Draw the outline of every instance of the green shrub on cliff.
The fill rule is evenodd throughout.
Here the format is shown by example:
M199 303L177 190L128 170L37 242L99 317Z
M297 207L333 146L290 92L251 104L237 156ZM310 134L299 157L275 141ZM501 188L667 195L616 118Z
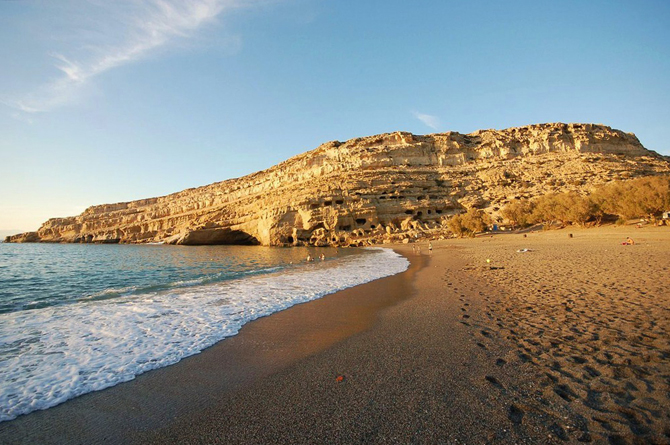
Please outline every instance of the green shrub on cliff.
M531 216L531 221L549 223L554 222L558 222L563 225L572 224L584 225L588 220L601 218L601 213L596 203L588 197L582 196L575 192L571 191L565 193L551 194L540 197L535 201L535 207Z
M514 227L518 226L523 227L538 223L549 223L558 222L564 225L571 224L583 225L590 221L598 223L606 216L618 217L622 221L633 218L644 217L653 218L660 215L664 210L670 209L670 176L656 176L640 178L624 182L615 182L598 187L588 196L584 196L574 191L544 195L533 200L521 200L510 203L501 210L501 214L506 221Z
M468 236L473 236L478 232L484 231L491 223L491 219L489 215L482 210L471 208L466 213L459 215L455 215L448 221L447 225L450 230L459 237Z
M504 207L501 211L502 217L514 228L518 227L523 228L532 225L534 221L533 222L532 216L534 208L534 203L526 199L521 200L516 200Z
M660 215L663 211L670 208L670 176L658 176L654 177L646 177L624 182L614 182L598 188L593 194L593 199L605 213L617 216L623 220L641 217L652 217Z

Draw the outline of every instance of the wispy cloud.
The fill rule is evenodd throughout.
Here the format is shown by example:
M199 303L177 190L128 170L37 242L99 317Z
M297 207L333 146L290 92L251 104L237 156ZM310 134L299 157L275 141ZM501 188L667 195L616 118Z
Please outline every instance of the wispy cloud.
M86 89L86 85L93 79L112 69L141 60L162 49L166 49L181 39L192 37L198 29L213 21L225 11L255 3L259 0L118 0L112 1L91 0L83 5L91 10L85 12L86 21L77 23L81 31L69 39L66 50L52 53L56 67L62 74L18 99L2 102L26 113L44 112L78 101Z
M439 119L435 116L418 112L416 111L411 111L415 118L419 120L427 126L437 131L440 124Z

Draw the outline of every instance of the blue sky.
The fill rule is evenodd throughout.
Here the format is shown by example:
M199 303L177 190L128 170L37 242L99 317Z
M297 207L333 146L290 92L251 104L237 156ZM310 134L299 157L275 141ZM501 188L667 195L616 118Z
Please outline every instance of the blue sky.
M535 1L255 0L98 0L58 1L17 0L0 2L0 230L34 230L49 217L75 215L90 205L156 196L251 173L328 142L404 129L419 134L509 127L544 122L596 122L636 134L646 147L670 156L667 132L670 121L670 1Z

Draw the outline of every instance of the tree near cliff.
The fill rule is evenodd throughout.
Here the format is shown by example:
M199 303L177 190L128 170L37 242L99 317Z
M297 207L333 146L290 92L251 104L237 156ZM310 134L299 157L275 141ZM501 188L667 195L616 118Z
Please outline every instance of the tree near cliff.
M598 206L590 199L575 192L566 192L546 195L538 198L535 202L535 207L531 218L536 222L552 223L557 221L563 225L574 224L583 225L598 214L599 210Z
M476 233L485 231L492 222L491 217L485 212L479 209L471 208L466 213L459 215L455 215L448 221L447 226L453 233L460 237L467 236L473 237Z
M618 216L622 220L643 217L653 218L670 209L670 176L655 176L640 178L623 182L614 182L599 188L593 193L593 199L604 213Z
M646 217L652 219L659 216L665 210L670 209L670 175L645 177L627 181L617 181L594 188L589 195L585 196L573 191L561 193L553 193L541 196L531 200L520 200L510 203L501 210L501 215L514 227L518 226L522 227L538 223L548 223L559 222L563 225L574 224L585 225L588 221L593 221L597 224L608 215L619 218L621 222L633 218Z
M511 225L513 229L528 227L534 223L532 216L534 208L535 207L533 202L526 199L521 200L516 200L504 207L501 211L501 216Z

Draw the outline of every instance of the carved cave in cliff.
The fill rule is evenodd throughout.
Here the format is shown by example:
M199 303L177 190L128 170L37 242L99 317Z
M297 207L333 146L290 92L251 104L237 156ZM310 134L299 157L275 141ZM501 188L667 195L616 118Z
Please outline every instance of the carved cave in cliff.
M236 230L228 232L227 236L223 237L219 243L219 244L238 245L260 245L260 242L253 236L243 231Z
M259 245L260 243L257 238L241 230L233 230L226 228L217 228L213 229L208 229L193 231L188 234L180 244L187 245Z

